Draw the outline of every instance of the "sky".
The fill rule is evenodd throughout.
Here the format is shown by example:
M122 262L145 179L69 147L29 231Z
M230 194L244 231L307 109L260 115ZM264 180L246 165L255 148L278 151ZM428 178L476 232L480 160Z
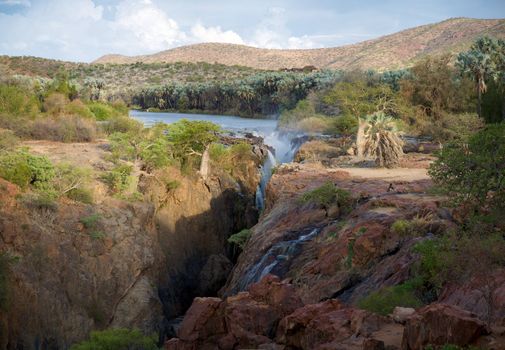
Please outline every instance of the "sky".
M179 46L203 42L222 42L248 45L265 48L308 48L331 47L354 43L392 33L415 26L432 23L455 17L490 18L505 18L505 0L422 0L418 1L402 0L248 0L9 0L0 0L0 54L37 56L71 61L90 62L105 54L114 53L129 55L149 54Z

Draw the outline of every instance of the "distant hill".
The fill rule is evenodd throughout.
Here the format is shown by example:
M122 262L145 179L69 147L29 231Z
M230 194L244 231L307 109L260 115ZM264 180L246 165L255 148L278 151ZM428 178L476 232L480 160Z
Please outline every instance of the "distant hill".
M393 69L407 66L426 55L448 53L456 53L465 49L477 38L484 35L500 38L505 38L505 19L481 19L455 18L433 24L425 25L401 31L397 33L351 45L341 47L301 50L262 49L241 45L217 43L204 43L175 48L150 55L138 56L106 55L98 59L93 63L128 63L143 62L147 63L162 62L203 62L245 66L258 69L276 70L283 68L301 68L305 66L314 66L318 68L349 69Z

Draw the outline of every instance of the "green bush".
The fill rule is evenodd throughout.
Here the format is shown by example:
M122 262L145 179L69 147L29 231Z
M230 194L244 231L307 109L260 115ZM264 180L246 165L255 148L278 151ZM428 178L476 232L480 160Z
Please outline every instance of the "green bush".
M356 117L349 114L347 114L334 118L333 127L333 131L336 133L343 135L352 135L356 133L358 128L358 121Z
M107 134L111 134L116 132L125 133L138 134L142 132L143 128L143 124L130 117L126 116L114 116L107 120L107 122L104 126L104 130Z
M87 168L76 167L68 163L60 163L55 166L55 175L51 183L53 187L59 196L63 195L68 197L68 198L86 203L92 203L93 200L91 191L88 187L91 180L91 170Z
M56 202L57 196L51 189L47 190L41 190L31 193L26 194L21 197L21 201L26 207L38 210L48 211L52 212L56 211L58 207Z
M492 218L498 223L505 213L505 123L500 124L490 124L470 138L467 144L462 142L449 144L439 152L438 158L431 166L429 172L435 183L442 190L457 204L463 204L470 208L469 214L482 214Z
M122 113L118 113L115 109L108 105L98 102L94 102L89 104L88 103L88 108L96 119L96 120L101 121L111 120L110 119L118 116Z
M238 246L243 250L248 240L251 236L253 232L249 229L244 229L239 232L232 235L228 238L228 242L234 244Z
M358 302L358 306L363 309L385 316L392 313L394 308L397 306L404 307L409 307L416 308L421 306L422 304L421 300L416 295L416 288L415 283L407 282L402 284L390 287L386 287L371 293L369 295Z
M10 116L35 116L40 110L39 104L36 96L32 93L19 87L11 85L0 84L0 114L6 114Z
M83 225L86 229L94 229L101 219L101 215L97 213L95 213L88 216L84 217L79 220Z
M65 114L76 115L85 118L94 118L95 116L88 107L84 103L77 99L76 99L65 106L63 110Z
M141 148L140 157L147 168L148 169L158 169L173 164L173 159L169 150L169 145L168 140L164 137L159 137L154 140L150 141L145 141L141 144Z
M152 350L157 350L157 338L155 335L149 336L145 336L139 330L119 329L110 329L102 331L97 331L91 332L90 339L88 340L72 346L70 350Z
M132 165L120 164L115 167L110 171L101 176L101 178L108 186L111 191L115 193L119 193L127 189L130 183L131 177L130 175L133 169Z
M19 150L21 151L9 152L0 154L0 176L7 180L16 184L23 188L29 185L39 188L44 188L55 175L54 168L51 162L45 156L37 156L29 154L26 150Z
M317 188L307 192L303 194L300 198L300 203L313 203L321 206L327 209L333 204L337 204L343 211L347 211L351 209L352 200L350 192L342 189L337 188L332 182L326 182L325 184Z
M0 128L0 152L4 151L8 151L12 150L16 148L19 142L18 138L12 131L8 130L1 130Z

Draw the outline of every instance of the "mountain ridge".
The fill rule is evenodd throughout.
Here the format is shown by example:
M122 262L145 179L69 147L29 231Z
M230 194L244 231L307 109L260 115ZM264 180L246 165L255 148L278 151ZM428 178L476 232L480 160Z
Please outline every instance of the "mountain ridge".
M223 43L202 43L183 46L170 49L149 55L131 56L112 54L104 55L92 63L129 63L142 62L146 63L163 62L169 63L178 62L203 62L245 66L258 69L264 69L301 68L305 66L314 66L318 68L343 69L390 69L401 68L409 65L427 54L457 53L465 49L477 38L484 35L505 39L505 19L474 19L461 17L448 19L440 22L415 27L361 42L337 47L306 49L266 49L243 45Z

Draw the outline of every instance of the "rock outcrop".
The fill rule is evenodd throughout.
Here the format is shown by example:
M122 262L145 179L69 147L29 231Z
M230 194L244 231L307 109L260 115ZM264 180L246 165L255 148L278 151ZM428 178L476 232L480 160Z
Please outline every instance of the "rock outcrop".
M138 201L126 201L101 193L99 201L92 205L84 204L63 199L48 207L29 205L23 201L20 188L0 179L0 253L7 253L15 259L11 266L8 284L10 296L8 312L0 312L0 349L65 349L77 341L85 339L92 330L110 327L138 328L146 333L167 333L164 320L178 316L188 308L195 296L215 295L231 271L233 255L226 240L230 235L255 224L258 214L254 206L255 191L259 181L258 167L262 160L261 150L240 162L240 171L230 174L211 168L206 181L200 177L184 175L175 169L140 175L139 188L145 199ZM58 162L54 153L51 160Z

